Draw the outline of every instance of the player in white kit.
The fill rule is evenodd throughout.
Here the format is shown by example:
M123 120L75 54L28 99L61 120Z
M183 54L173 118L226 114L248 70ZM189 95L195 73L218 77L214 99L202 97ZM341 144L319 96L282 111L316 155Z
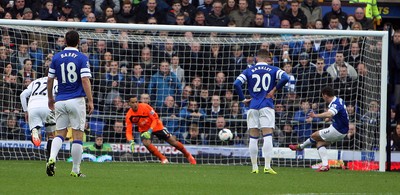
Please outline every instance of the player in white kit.
M20 100L23 110L25 113L25 119L29 124L29 128L31 132L32 137L31 142L38 148L41 144L41 130L43 126L45 126L47 141L46 152L47 150L47 161L50 154L51 144L54 137L55 131L55 117L54 112L49 109L47 105L48 104L47 89L47 77L42 77L31 82L27 88L20 95ZM54 94L57 90L57 81L55 81L54 88ZM26 101L29 97L29 102Z

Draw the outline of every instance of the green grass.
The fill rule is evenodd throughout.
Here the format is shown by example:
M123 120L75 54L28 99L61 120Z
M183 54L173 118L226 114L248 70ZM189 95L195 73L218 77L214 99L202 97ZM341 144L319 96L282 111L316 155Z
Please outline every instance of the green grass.
M400 178L400 173L396 172L363 172L333 169L329 172L319 173L309 168L274 168L279 175L268 175L260 173L255 175L250 173L251 166L223 166L176 164L163 165L155 163L132 163L124 162L100 163L82 162L82 172L86 174L87 178L74 178L69 175L72 164L65 162L57 162L56 176L48 177L45 172L45 163L41 161L4 161L0 162L0 194L308 194L312 193L321 194L399 194Z

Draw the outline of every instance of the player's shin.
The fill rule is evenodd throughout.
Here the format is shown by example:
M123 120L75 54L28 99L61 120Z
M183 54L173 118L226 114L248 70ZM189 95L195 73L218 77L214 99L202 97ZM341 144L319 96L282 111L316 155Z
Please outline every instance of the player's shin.
M258 170L258 166L257 162L258 163L257 159L258 155L258 137L251 137L250 135L249 146L249 151L252 165L252 169L254 170Z
M176 141L174 145L174 147L178 149L180 151L181 151L191 164L197 164L196 159L189 153L181 142L177 141Z
M317 148L319 154L322 161L322 166L328 166L328 159L327 150L325 146L321 146Z
M82 156L83 148L82 146L83 144L81 140L74 140L72 144L71 151L71 155L73 160L73 164L72 171L75 173L79 174L80 172L80 165L82 160Z
M47 163L50 157L51 149L51 147L52 143L53 139L54 138L49 138L47 142L46 149L46 159Z
M55 125L49 125L51 126L46 126L46 130L48 128L51 130L46 133L47 140L46 151L46 157L47 163L50 157L52 142L54 138L55 132L54 133L55 129Z
M315 144L316 144L316 141L314 139L310 138L307 139L307 140L302 143L304 144L300 144L300 148L303 149L308 146Z
M187 151L182 143L178 141L176 141L176 145L175 143L174 147L183 153L186 158L191 154Z
M263 136L263 145L262 150L263 156L265 160L265 168L270 169L271 167L271 160L273 151L272 134L267 134Z
M149 151L151 153L157 157L157 159L158 157L160 161L162 161L166 159L168 159L163 155L159 152L159 150L152 144L150 144L147 146L146 147Z
M51 150L49 159L53 159L56 160L58 153L60 149L61 148L64 141L64 138L63 137L59 135L60 136L56 136L53 140L50 149L51 147L50 152Z

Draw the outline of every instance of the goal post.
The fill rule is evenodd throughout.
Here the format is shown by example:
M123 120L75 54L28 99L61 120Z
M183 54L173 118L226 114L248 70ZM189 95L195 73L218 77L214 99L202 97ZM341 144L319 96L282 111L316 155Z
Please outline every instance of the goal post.
M251 59L261 43L268 42L270 46L272 61L283 68L281 48L272 48L272 45L289 45L294 68L299 62L303 41L307 39L314 41L327 42L331 40L351 39L353 37L367 37L359 42L363 47L365 57L363 61L372 72L367 77L364 89L355 91L359 108L366 112L369 103L374 100L379 103L379 123L368 126L360 125L362 135L360 153L354 153L350 155L365 155L371 152L377 155L367 160L379 161L379 171L385 171L386 155L386 127L388 104L387 100L388 56L389 36L387 32L379 31L312 30L306 29L284 29L228 27L210 27L162 25L127 24L105 23L63 22L43 21L11 20L0 20L0 26L10 29L15 29L22 33L33 33L39 35L50 35L55 38L64 35L68 29L77 29L82 39L103 40L112 40L113 42L110 46L117 52L119 61L123 61L136 60L142 52L141 49L121 46L121 37L113 31L121 30L127 31L128 35L123 41L139 43L146 42L146 39L151 39L153 46L159 49L165 47L160 45L169 38L180 47L184 63L193 61L189 54L191 49L189 45L195 42L200 43L205 47L210 48L214 44L221 45L221 55L214 60L218 62L229 63L229 57L234 50L246 49L247 56L246 60ZM242 145L225 147L234 148L235 152L229 151L240 156L229 159L229 155L209 155L204 157L204 163L213 162L221 163L248 164L250 159L246 155L246 132L243 131L240 141ZM207 58L202 56L200 65L206 69L190 67L184 71L187 78L193 79L196 73L202 74L203 79L209 81L209 87L215 82L214 77L218 73L217 69L204 66L212 57L207 52ZM275 151L274 161L283 166L293 165L299 162L290 162L285 160L286 155L295 155L282 146L289 143L285 143ZM188 145L189 150L205 154L213 150L223 153L225 149L224 146L214 146L210 144L200 149L195 146ZM228 82L234 80L243 69L226 67L225 72ZM297 95L302 96L307 100L316 98L309 94L304 95L305 91L296 90ZM147 156L138 156L137 161L153 161L154 158ZM193 39L183 36L183 32L191 32L195 35ZM95 88L101 90L105 81L100 79ZM344 154L341 149L333 148L334 154L339 156ZM165 31L170 32L170 36L150 33L155 31L160 32ZM115 151L127 151L127 145L119 145L113 147L122 147ZM183 118L179 123L179 127L188 128ZM315 85L305 85L303 89L315 90ZM112 118L117 116L104 111L105 118ZM132 90L126 93L119 91L121 97L129 96ZM130 33L130 31L151 32L144 35L137 33ZM89 121L96 125L102 126L101 121ZM292 121L291 126L299 126L299 121ZM157 105L157 101L163 104L163 100L156 99L151 102ZM319 122L313 127L320 127L327 124ZM284 96L294 91L282 92L282 103ZM377 139L375 129L379 129L379 142ZM124 91L131 89L131 85L126 85ZM242 129L247 127L245 123L240 123ZM367 142L371 140L378 143L374 145ZM162 145L158 149L170 150ZM208 122L218 120L215 118L209 118ZM172 32L179 32L179 36L174 36ZM377 42L381 42L381 48L377 48ZM129 68L128 72L133 72L133 65ZM292 110L289 114L294 115L297 110ZM210 33L217 33L217 36L209 36ZM191 84L191 80L186 80L186 85ZM104 29L94 33L93 29ZM113 94L104 98L114 98ZM314 155L312 148L308 154ZM225 65L216 63L215 67L220 66ZM318 90L311 93L319 95ZM215 132L212 138L217 139ZM293 46L289 44L299 44L299 46ZM165 117L165 121L169 121L169 117ZM342 51L350 52L348 48ZM175 94L178 99L181 94ZM356 123L363 123L359 119ZM179 158L176 162L183 162ZM256 33L260 36L252 36ZM121 47L125 49L123 54ZM247 66L247 62L241 65ZM314 162L310 160L306 164ZM289 34L291 36L280 36ZM283 136L282 141L287 138ZM183 85L180 91L184 90ZM321 55L317 51L316 55ZM280 132L283 132L283 126ZM153 56L157 58L161 56ZM212 128L208 126L204 128Z

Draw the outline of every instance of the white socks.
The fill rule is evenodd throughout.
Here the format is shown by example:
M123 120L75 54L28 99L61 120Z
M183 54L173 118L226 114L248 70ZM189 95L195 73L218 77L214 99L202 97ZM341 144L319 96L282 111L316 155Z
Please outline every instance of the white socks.
M83 147L82 146L82 141L73 141L72 147L71 150L71 155L73 160L73 164L72 171L78 174L80 173L80 166L82 158Z
M306 147L316 143L315 140L311 139L313 138L309 138L305 141L304 142L303 144L300 144L300 148L303 149Z
M60 149L62 146L62 144L64 140L64 138L60 136L57 136L53 139L51 147L50 155L49 159L53 159L56 160L57 158L58 153Z
M273 135L269 134L265 136L264 135L263 140L262 153L265 160L265 168L270 169L271 167L271 160L273 152L273 149L272 136Z
M272 134L267 134L269 135L264 135L263 140L262 153L265 160L265 168L270 169L271 167L271 162L273 151ZM258 139L256 138L250 138L249 147L250 156L252 165L252 170L258 170L258 160L257 162L258 154Z
M258 170L258 163L257 159L258 155L258 138L250 138L249 143L249 149L250 155L252 166L252 170Z
M321 146L318 148L318 152L322 161L322 166L328 166L328 159L327 150L325 146Z

